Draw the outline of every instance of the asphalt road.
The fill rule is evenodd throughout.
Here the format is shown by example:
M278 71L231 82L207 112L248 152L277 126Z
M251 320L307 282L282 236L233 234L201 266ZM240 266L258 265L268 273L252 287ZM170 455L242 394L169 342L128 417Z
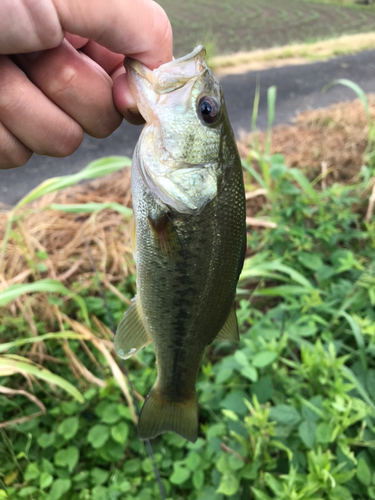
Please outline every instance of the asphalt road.
M367 92L375 92L375 49L358 54L341 57L325 62L296 66L288 66L238 75L229 75L221 79L229 115L236 137L241 130L250 131L253 102L257 78L260 82L261 94L257 128L262 129L267 126L267 89L273 85L277 85L277 96L275 124L288 123L299 112L313 108L325 107L337 102L354 99L353 92L342 86L334 86L324 94L320 91L327 83L339 78L345 78L355 81ZM47 178L78 172L90 161L108 155L124 155L131 156L141 129L124 122L109 138L99 140L86 136L80 148L68 158L53 158L35 155L25 166L10 170L0 170L0 202L12 206L29 191Z

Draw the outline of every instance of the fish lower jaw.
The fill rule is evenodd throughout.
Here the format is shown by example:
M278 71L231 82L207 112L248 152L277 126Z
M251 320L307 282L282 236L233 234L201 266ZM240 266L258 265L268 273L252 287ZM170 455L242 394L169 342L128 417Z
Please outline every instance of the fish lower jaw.
M198 215L202 212L206 205L216 197L218 193L218 172L219 166L217 161L213 161L205 164L191 165L185 163L181 161L168 160L167 155L161 159L156 153L153 142L151 141L152 127L150 127L150 132L142 137L142 141L138 153L139 158L138 165L140 173L144 181L146 186L155 199L162 204L166 205L183 214Z

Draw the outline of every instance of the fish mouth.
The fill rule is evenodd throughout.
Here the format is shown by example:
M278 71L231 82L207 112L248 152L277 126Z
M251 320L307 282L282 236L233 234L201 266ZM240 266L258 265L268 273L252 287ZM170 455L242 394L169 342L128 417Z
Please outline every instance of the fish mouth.
M191 53L162 65L158 69L151 70L137 60L129 58L125 58L125 68L127 73L130 77L130 83L133 81L138 88L138 92L131 84L131 92L137 94L140 91L145 91L145 87L151 88L155 94L163 94L172 92L183 86L188 82L201 76L208 68L205 61L206 50L204 46L198 45Z

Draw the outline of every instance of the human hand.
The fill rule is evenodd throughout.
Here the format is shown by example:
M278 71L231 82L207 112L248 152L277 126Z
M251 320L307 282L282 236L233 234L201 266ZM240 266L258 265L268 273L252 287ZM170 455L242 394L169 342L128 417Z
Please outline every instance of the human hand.
M52 156L68 156L77 149L83 138L83 132L98 138L107 137L120 125L123 115L131 123L138 124L143 122L128 87L123 63L124 55L134 57L152 69L172 59L172 32L167 16L161 7L151 0L25 0L0 0L0 168L11 168L25 164L34 153Z

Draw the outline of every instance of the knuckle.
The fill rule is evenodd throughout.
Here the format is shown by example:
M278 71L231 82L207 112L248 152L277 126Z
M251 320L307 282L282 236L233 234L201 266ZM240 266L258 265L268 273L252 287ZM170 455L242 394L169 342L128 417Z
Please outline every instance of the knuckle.
M100 139L109 137L120 125L122 121L122 116L118 113L114 114L109 117L106 117L99 120L98 121L95 127L88 130L86 132L93 137Z
M25 27L27 36L21 37L23 43L27 43L29 45L28 50L34 51L47 49L55 47L59 45L64 37L64 33L60 23L56 9L53 2L38 2L38 8L35 8L34 2L21 2L23 5L24 12L19 10L17 14L20 18L20 20Z
M35 50L44 50L54 48L59 46L62 42L64 38L64 33L59 24L55 26L50 26L48 30L46 29L38 32L38 36L39 44Z
M70 156L80 145L83 139L83 130L77 123L72 120L65 121L62 123L59 119L59 122L53 123L47 138L45 137L34 149L35 153L54 157L63 157Z
M46 93L52 98L69 91L77 77L77 70L73 61L68 63L64 64L57 68L52 77L45 82L46 88Z
M2 82L0 80L0 112L8 114L13 113L23 107L24 102L25 88L22 82L17 81L17 80L13 82L13 85L9 85L9 82L6 80Z
M55 144L55 150L53 156L61 157L65 157L71 155L75 151L76 151L82 142L83 138L83 131L81 127L75 122L71 121L65 130L60 130L60 135L59 139Z

